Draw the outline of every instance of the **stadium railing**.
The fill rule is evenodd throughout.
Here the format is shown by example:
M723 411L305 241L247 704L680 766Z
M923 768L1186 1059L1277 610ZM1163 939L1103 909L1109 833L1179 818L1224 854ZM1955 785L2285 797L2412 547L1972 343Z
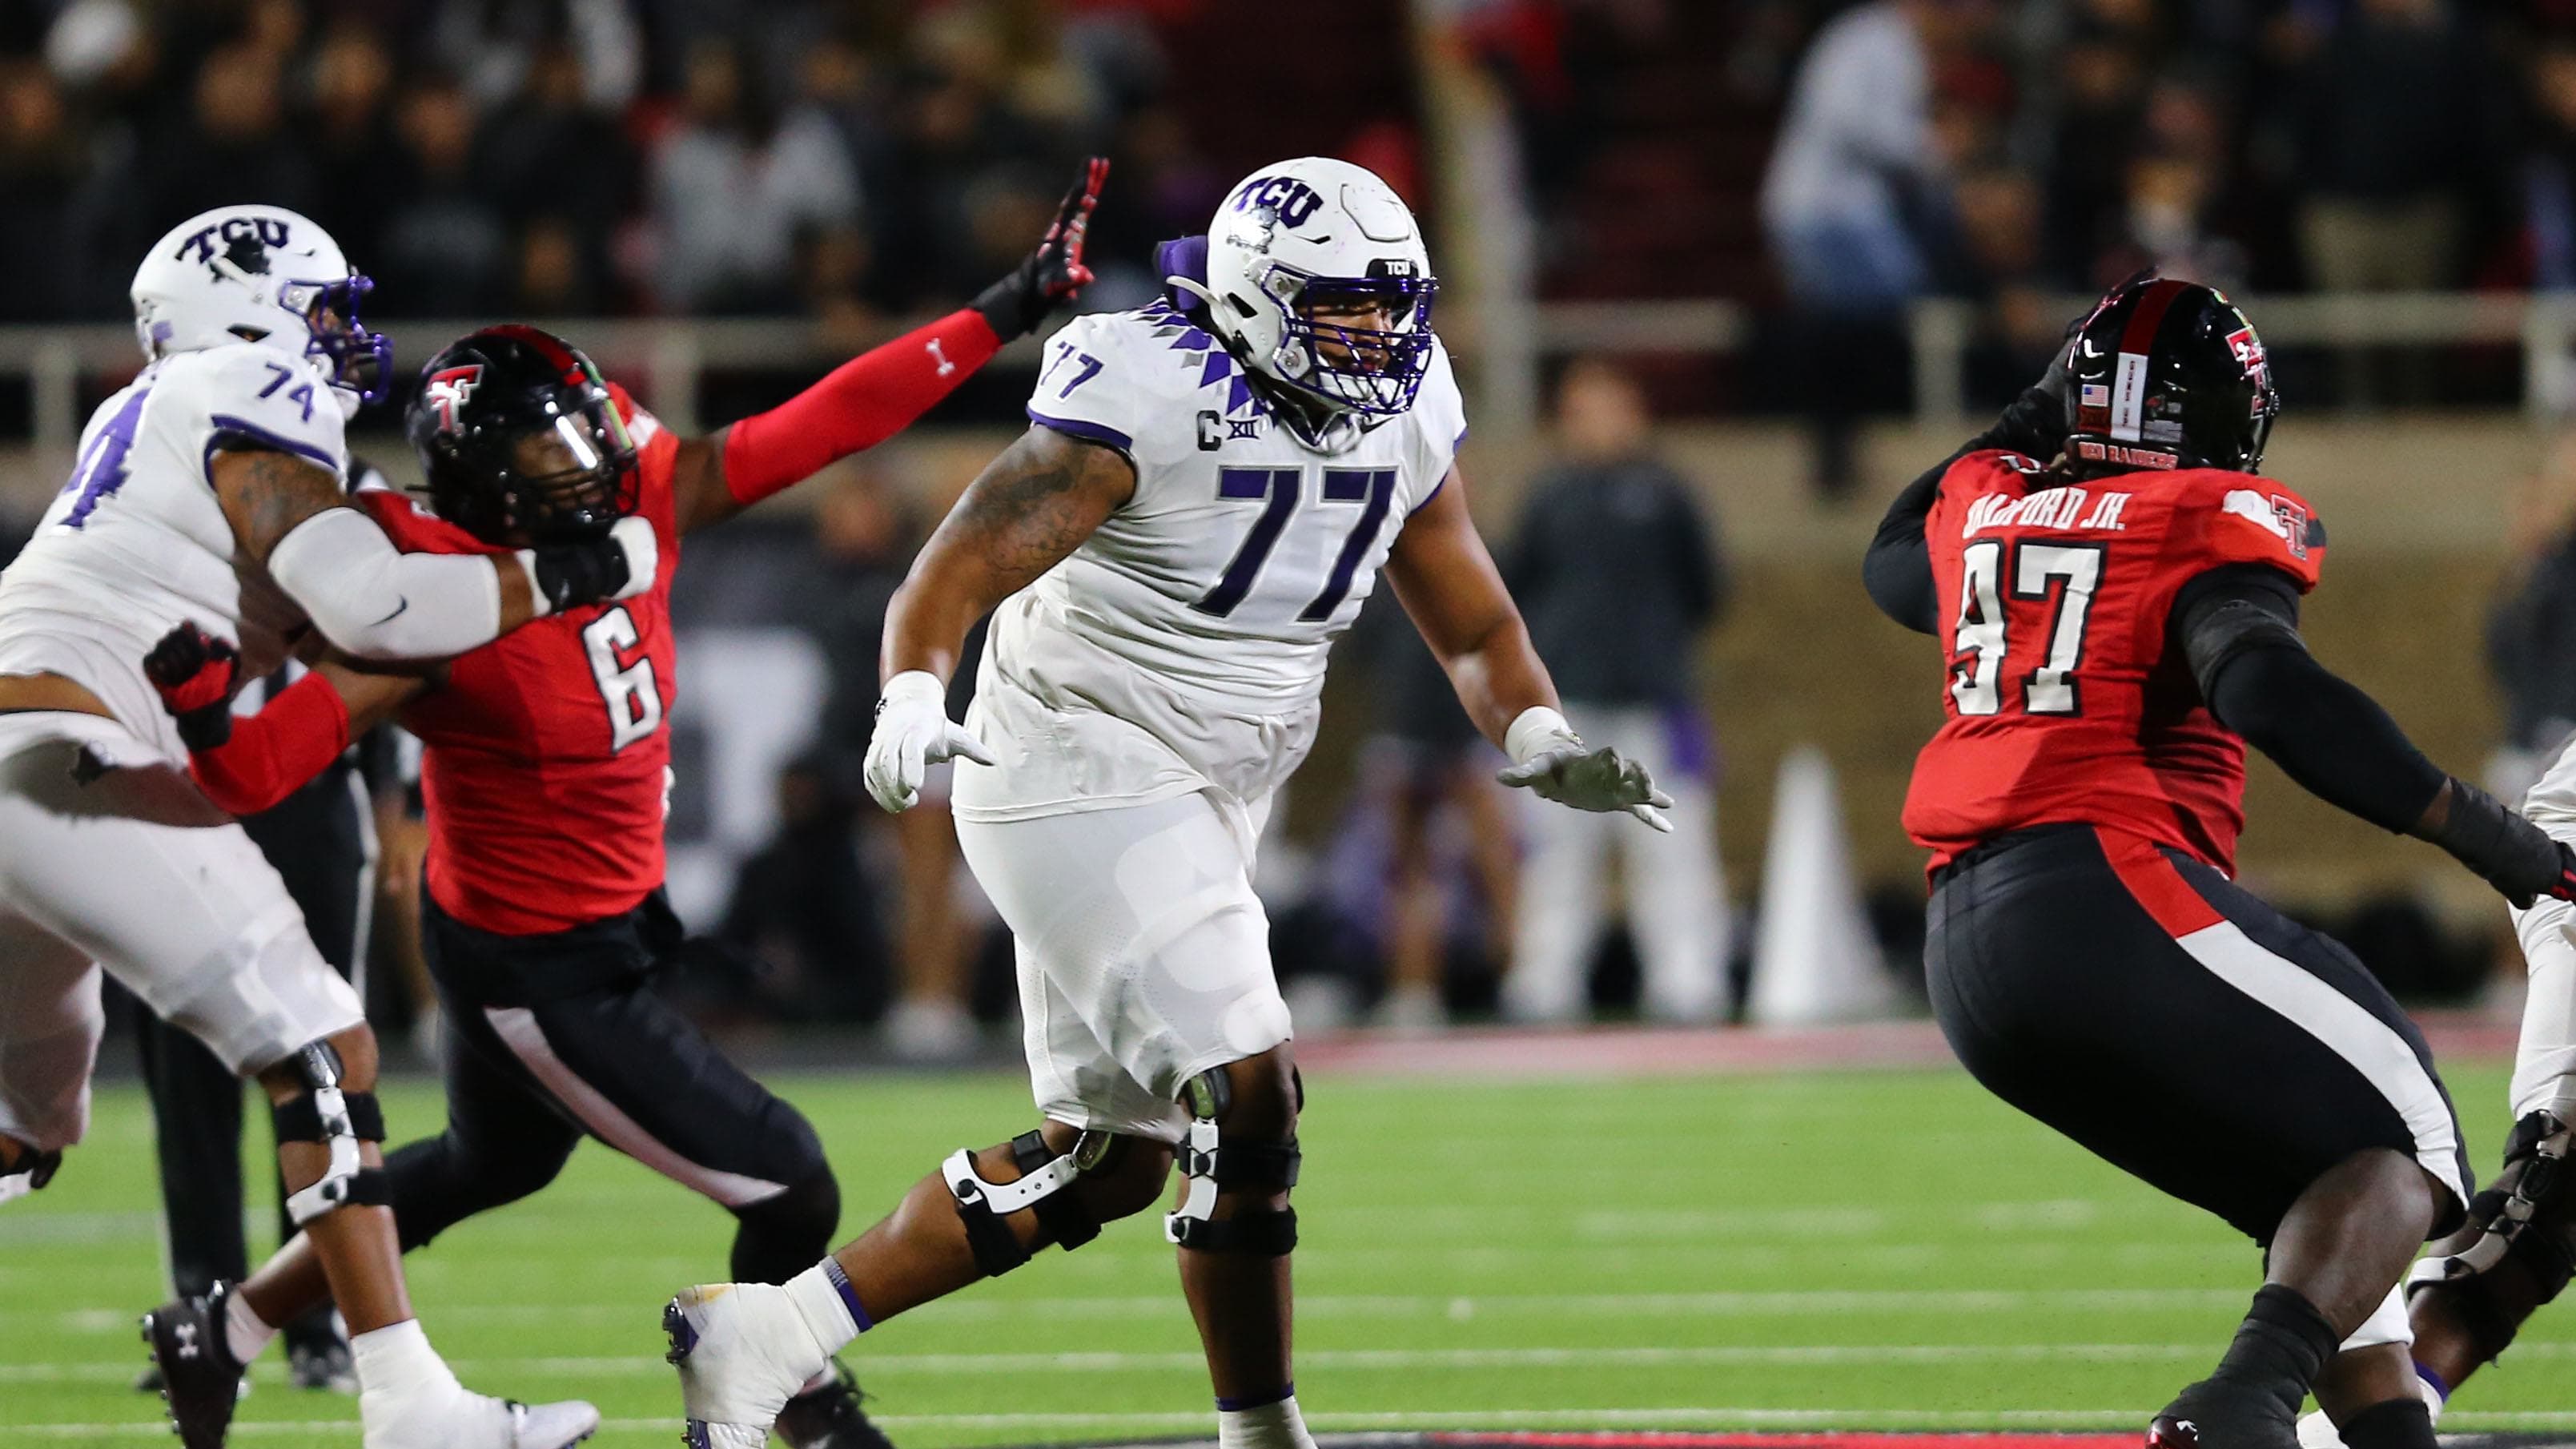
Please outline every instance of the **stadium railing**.
M2269 345L2322 348L2445 345L2517 345L2523 353L2523 406L2534 416L2557 416L2576 406L2576 294L2474 293L2348 294L2264 297L2247 301ZM711 370L759 371L828 366L848 355L848 345L801 321L777 319L587 319L542 324L574 335L615 371L649 379L660 411L682 429L693 429L700 382ZM1585 352L1727 354L1746 349L1756 334L1753 308L1723 298L1650 302L1550 302L1520 312L1534 325L1536 347L1513 349L1507 366L1527 356L1562 356ZM130 326L103 324L67 326L0 325L0 386L24 382L30 393L33 441L40 450L73 448L82 423L82 382L130 372L137 356ZM1944 425L1964 415L1962 364L1975 336L1976 308L1954 299L1915 303L1907 320L1914 379L1913 412L1925 424ZM473 322L422 320L393 324L406 337L454 336L473 329ZM1002 366L1034 367L1040 348L1032 340L1005 351ZM2075 315L2092 299L2070 296L2049 303L2051 315Z

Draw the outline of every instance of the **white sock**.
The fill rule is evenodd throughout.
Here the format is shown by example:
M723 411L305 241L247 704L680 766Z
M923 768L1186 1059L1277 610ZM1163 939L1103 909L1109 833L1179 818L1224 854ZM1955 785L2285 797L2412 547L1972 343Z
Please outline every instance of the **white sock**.
M245 1365L252 1363L279 1331L260 1319L240 1292L227 1295L223 1326L229 1351L236 1362Z
M1317 1449L1305 1426L1293 1393L1277 1401L1243 1409L1219 1408L1219 1449Z
M407 1398L418 1393L457 1389L457 1383L449 1368L431 1346L416 1318L354 1336L351 1340L353 1364L364 1398Z
M837 1354L874 1323L865 1314L836 1259L829 1257L783 1285L826 1358Z

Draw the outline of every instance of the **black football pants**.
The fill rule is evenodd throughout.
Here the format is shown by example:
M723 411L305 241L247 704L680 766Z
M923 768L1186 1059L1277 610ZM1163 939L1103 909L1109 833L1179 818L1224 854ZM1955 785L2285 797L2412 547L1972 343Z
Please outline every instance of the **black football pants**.
M450 1120L443 1134L395 1150L387 1163L397 1228L406 1251L426 1244L456 1221L535 1193L554 1179L584 1135L596 1138L733 1212L738 1222L730 1269L735 1281L779 1283L814 1265L832 1248L840 1217L839 1193L816 1133L801 1113L744 1072L652 989L649 978L679 941L677 922L658 893L631 913L556 933L518 938L481 931L450 917L424 894L424 948L447 1022L442 1066Z
M2453 1111L2420 1032L2346 947L2287 918L2207 865L2125 834L2071 824L2017 832L1969 852L1940 873L1929 907L1925 965L1938 1024L1962 1062L1987 1089L2115 1165L2267 1243L2290 1206L2323 1172L2366 1148L2390 1148L2412 1157L2452 1195L2437 1232L2456 1224L2474 1186Z

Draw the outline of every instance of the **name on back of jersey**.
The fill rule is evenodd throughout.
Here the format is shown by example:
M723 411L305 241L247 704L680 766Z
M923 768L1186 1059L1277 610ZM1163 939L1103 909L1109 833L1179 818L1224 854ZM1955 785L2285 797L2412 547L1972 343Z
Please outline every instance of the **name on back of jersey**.
M2063 531L2126 531L2121 516L2133 493L2125 491L2109 491L2096 495L2081 486L2069 485L2017 497L2005 494L1989 494L1973 499L1966 511L1960 537L1971 538L1982 532L2018 526Z

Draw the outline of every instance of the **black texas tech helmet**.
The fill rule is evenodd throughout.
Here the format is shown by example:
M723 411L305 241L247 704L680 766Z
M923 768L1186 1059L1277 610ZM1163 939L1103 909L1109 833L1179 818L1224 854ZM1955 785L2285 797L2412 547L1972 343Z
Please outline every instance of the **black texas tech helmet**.
M406 409L405 428L423 469L433 511L488 543L516 546L573 542L598 536L637 505L638 477L635 446L598 371L586 356L550 333L524 325L502 325L475 332L449 345L424 366L420 389Z
M2258 468L2279 403L2263 344L2242 311L2214 288L2172 279L2143 277L2116 287L2074 334L2067 359L2067 467L2075 477L2200 467L2249 472Z

